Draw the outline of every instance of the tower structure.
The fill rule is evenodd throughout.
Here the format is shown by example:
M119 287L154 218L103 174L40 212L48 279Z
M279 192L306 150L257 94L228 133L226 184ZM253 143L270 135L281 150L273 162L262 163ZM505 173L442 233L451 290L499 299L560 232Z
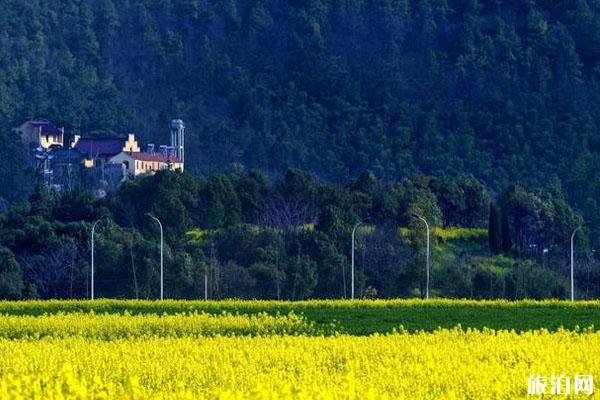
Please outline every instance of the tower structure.
M175 155L179 161L183 164L184 162L184 143L185 125L181 119L173 119L170 124L171 134L171 145L174 149Z

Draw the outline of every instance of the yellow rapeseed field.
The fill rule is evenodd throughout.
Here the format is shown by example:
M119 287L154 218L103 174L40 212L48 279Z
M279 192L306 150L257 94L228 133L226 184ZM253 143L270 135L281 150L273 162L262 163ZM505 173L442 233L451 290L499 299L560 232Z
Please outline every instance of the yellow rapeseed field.
M331 330L317 327L302 317L292 313L287 315L270 315L263 312L246 315L234 315L230 313L223 313L216 315L195 312L159 315L151 314L124 314L66 313L46 314L38 316L18 316L10 315L0 316L0 338L15 339L25 338L30 339L39 339L44 337L61 338L77 336L95 339L112 340L120 338L158 337L201 337L217 335L296 335L303 334L312 335Z
M250 302L236 301L214 302L150 302L102 300L98 301L0 302L0 399L345 399L485 399L552 398L527 396L532 374L548 378L547 393L551 390L550 376L600 376L600 333L593 329L556 329L557 323L579 321L593 322L598 314L599 303L534 302L402 301L378 301ZM418 325L430 327L432 318L442 321L473 323L477 326L497 322L517 330L438 329L433 331L415 330ZM414 329L389 331L387 319L410 322ZM554 330L527 329L532 315L544 322ZM360 336L370 324L378 324L378 332L390 332ZM574 398L592 398L583 392ZM338 315L344 318L333 323ZM553 398L573 398L559 395Z
M414 333L402 332L361 337L344 335L316 336L267 335L263 336L153 337L107 340L78 336L58 338L48 337L37 339L0 339L0 398L5 399L282 399L503 399L526 398L529 374L600 375L600 334L590 331L534 331L522 333L489 330L477 331L453 329Z

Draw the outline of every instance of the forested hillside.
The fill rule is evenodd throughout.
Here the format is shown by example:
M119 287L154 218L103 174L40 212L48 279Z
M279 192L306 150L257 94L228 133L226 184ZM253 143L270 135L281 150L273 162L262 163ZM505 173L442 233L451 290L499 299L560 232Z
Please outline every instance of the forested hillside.
M165 142L169 118L182 117L188 125L188 170L206 173L224 169L234 161L275 175L287 167L299 167L339 183L368 169L385 182L398 180L416 171L432 175L470 172L497 191L512 180L536 187L561 181L570 202L590 220L598 220L600 122L600 3L596 0L559 1L459 0L313 0L309 1L201 0L0 0L0 122L3 139L0 181L1 196L8 201L22 198L31 187L10 128L31 117L46 117L66 126L67 131L136 131L143 141Z
M239 166L227 173L201 177L185 173L166 171L127 182L112 196L100 199L83 190L59 193L38 186L27 202L21 203L0 214L0 298L88 298L90 294L90 233L97 220L95 235L95 292L98 297L157 298L159 285L160 235L158 224L147 215L150 211L164 226L165 296L173 298L203 298L206 279L209 298L277 298L286 299L351 297L351 232L361 220L364 224L356 229L355 289L357 297L412 297L425 295L425 226L414 214L426 217L431 227L431 296L470 298L564 298L569 295L568 240L573 228L581 224L581 217L569 207L559 189L552 187L532 191L518 185L509 185L490 210L490 193L483 184L471 176L443 177L414 176L387 186L368 172L344 185L334 185L297 170L290 170L274 181L258 171L243 171ZM600 266L587 240L588 229L576 236L576 262L575 281L577 298L596 298L600 293Z

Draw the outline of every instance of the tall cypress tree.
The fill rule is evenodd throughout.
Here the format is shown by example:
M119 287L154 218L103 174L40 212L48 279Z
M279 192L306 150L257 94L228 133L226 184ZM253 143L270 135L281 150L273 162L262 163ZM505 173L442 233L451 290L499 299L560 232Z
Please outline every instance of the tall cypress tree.
M488 229L489 248L492 254L496 255L502 252L502 235L500 222L497 209L493 203L490 203L490 207Z
M502 253L506 253L512 250L512 241L510 233L510 227L508 218L507 213L503 210L502 214L501 223L502 246Z

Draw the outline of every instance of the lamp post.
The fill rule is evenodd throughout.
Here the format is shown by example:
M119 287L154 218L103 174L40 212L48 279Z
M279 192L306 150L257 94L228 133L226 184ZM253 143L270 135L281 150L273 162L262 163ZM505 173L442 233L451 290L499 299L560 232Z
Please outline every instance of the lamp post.
M163 229L162 224L158 218L149 213L145 214L151 218L155 220L159 225L160 229L160 299L162 302L163 298Z
M208 287L208 280L207 273L205 270L204 281L204 300L207 301L208 297L208 291L207 293Z
M429 225L425 218L415 213L412 213L413 216L421 220L425 224L427 232L426 249L426 294L425 296L427 300L429 297L429 291L430 269L430 230Z
M575 228L571 236L570 245L570 264L571 284L571 301L574 301L574 238L576 234L583 227L579 226Z
M94 222L92 226L91 237L91 300L94 300L94 275L95 263L94 252L95 254L94 247L94 243L95 229L98 223L108 217L107 215L104 215Z
M364 223L367 219L365 219L355 224L352 231L352 236L351 265L351 297L352 301L354 299L355 283L355 234L358 227Z

